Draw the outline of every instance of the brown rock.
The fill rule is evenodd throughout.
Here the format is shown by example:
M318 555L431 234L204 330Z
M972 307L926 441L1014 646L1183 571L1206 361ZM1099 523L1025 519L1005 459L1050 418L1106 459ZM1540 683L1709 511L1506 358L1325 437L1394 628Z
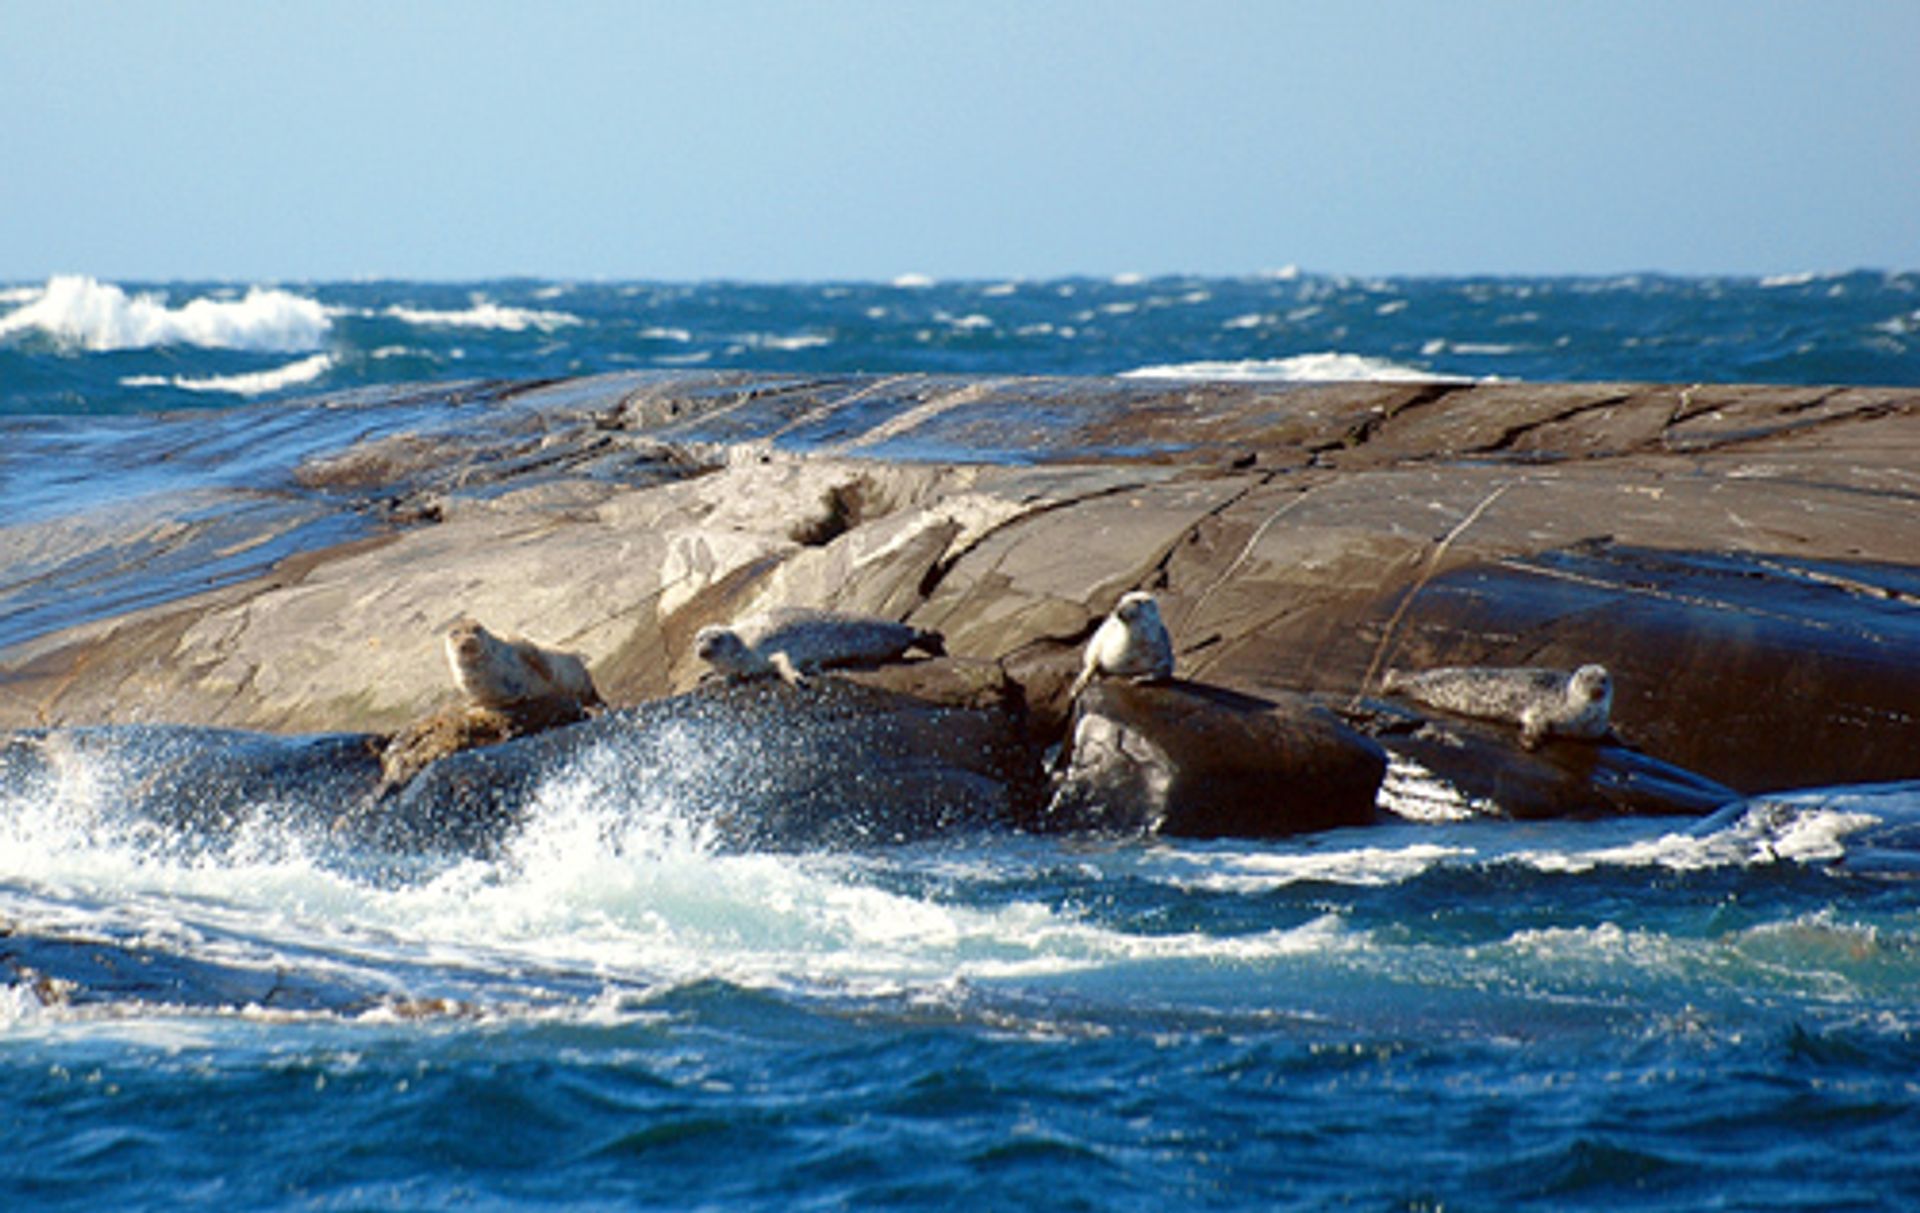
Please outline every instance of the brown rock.
M1387 764L1379 747L1301 697L1264 700L1190 682L1138 684L1120 679L1091 683L1077 704L1066 772L1047 813L1053 828L1084 828L1195 837L1275 837L1376 821L1376 795Z

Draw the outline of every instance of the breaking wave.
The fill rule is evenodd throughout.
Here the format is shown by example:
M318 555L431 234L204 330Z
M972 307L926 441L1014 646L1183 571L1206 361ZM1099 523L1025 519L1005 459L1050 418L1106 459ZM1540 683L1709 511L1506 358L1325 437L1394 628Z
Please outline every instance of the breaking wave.
M241 299L195 298L175 308L162 293L129 294L118 286L83 276L55 276L24 305L0 319L0 338L38 331L63 345L97 352L186 345L208 348L272 352L293 352L319 349L329 334L330 320L322 304L277 288L253 286Z
M192 376L128 376L119 381L126 387L168 387L188 391L254 396L267 394L314 381L334 367L335 361L331 354L319 353L280 367L256 372L198 377Z

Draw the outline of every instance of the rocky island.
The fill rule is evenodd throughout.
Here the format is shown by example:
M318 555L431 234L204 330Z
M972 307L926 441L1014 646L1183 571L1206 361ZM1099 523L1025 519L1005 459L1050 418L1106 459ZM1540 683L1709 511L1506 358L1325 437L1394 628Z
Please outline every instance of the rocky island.
M341 823L379 838L443 830L471 842L510 821L528 780L609 737L656 753L692 720L729 737L730 827L740 837L801 845L915 838L982 824L1264 836L1366 821L1386 773L1412 767L1453 792L1464 811L1522 815L1706 811L1741 793L1920 776L1920 390L1713 385L1436 383L1273 384L1100 379L638 373L559 381L446 384L104 425L80 417L16 426L10 441L127 482L58 502L45 486L24 486L0 542L0 777L41 778L63 745L93 750L171 729L174 778L236 788L220 812L313 764ZM457 702L440 637L463 617L582 656L610 710L592 720L456 753L382 791L379 754L389 737ZM705 683L693 640L702 627L795 605L884 617L942 636L946 653L790 685ZM1387 672L1447 665L1577 668L1592 662L1612 673L1611 735L1522 747L1514 730L1422 709L1383 694ZM1107 679L1068 703L1083 644L1128 591L1152 593L1175 644L1175 679L1153 686ZM779 819L739 820L748 785Z

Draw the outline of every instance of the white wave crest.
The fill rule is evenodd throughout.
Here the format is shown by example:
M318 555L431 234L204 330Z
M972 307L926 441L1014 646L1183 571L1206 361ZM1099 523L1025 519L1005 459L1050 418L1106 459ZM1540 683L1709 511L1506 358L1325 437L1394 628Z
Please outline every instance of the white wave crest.
M579 317L563 311L532 309L505 306L483 299L475 299L470 307L458 310L413 308L400 305L390 305L381 313L391 318L422 327L460 328L518 332L534 329L549 333L561 328L584 323Z
M313 350L323 344L331 325L325 310L318 302L275 288L251 287L241 300L200 298L172 308L161 294L147 293L131 295L117 286L82 276L55 276L33 301L0 319L0 338L38 329L60 342L95 352L179 345L258 351L289 352Z
M1149 379L1309 382L1409 381L1436 382L1470 382L1468 378L1441 374L1379 358L1331 351L1273 359L1253 359L1237 361L1207 361L1147 366L1124 372L1122 377Z
M334 366L334 359L330 354L319 353L283 366L262 371L222 376L132 376L119 380L124 387L171 387L186 391L254 396L270 393L318 379Z
M804 333L788 335L764 333L749 333L740 338L741 348L785 352L793 352L824 347L833 344L832 336L814 333Z

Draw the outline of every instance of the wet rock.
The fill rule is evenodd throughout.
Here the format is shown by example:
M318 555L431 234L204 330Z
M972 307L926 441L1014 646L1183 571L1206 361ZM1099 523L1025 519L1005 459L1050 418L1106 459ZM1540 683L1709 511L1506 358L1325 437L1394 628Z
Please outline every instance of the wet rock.
M1376 821L1376 797L1387 763L1379 747L1305 699L1264 700L1182 680L1148 685L1110 679L1090 684L1077 703L1066 771L1046 814L1048 827L1196 837L1275 837Z
M1512 728L1458 717L1424 718L1389 705L1372 702L1346 715L1363 731L1374 738L1396 760L1384 800L1393 808L1400 784L1411 777L1430 784L1413 795L1445 797L1444 816L1480 815L1529 820L1654 815L1704 815L1739 798L1739 793L1708 778L1623 745L1612 735L1597 741L1551 737L1532 749L1524 748Z
M121 725L19 732L0 743L0 789L54 802L76 814L99 814L109 826L158 827L169 842L190 847L221 845L249 825L266 824L306 832L319 831L337 808L371 799L380 782L379 738L362 734L327 734L286 737L252 731L169 725Z
M709 682L685 694L614 711L589 722L450 755L426 768L396 794L353 814L340 828L387 849L491 852L532 812L561 810L570 798L586 797L602 812L652 817L667 825L696 832L722 847L775 850L872 846L944 837L975 830L1012 828L1032 819L1039 794L1038 764L1011 717L997 710L945 706L832 676L796 688L780 681Z

